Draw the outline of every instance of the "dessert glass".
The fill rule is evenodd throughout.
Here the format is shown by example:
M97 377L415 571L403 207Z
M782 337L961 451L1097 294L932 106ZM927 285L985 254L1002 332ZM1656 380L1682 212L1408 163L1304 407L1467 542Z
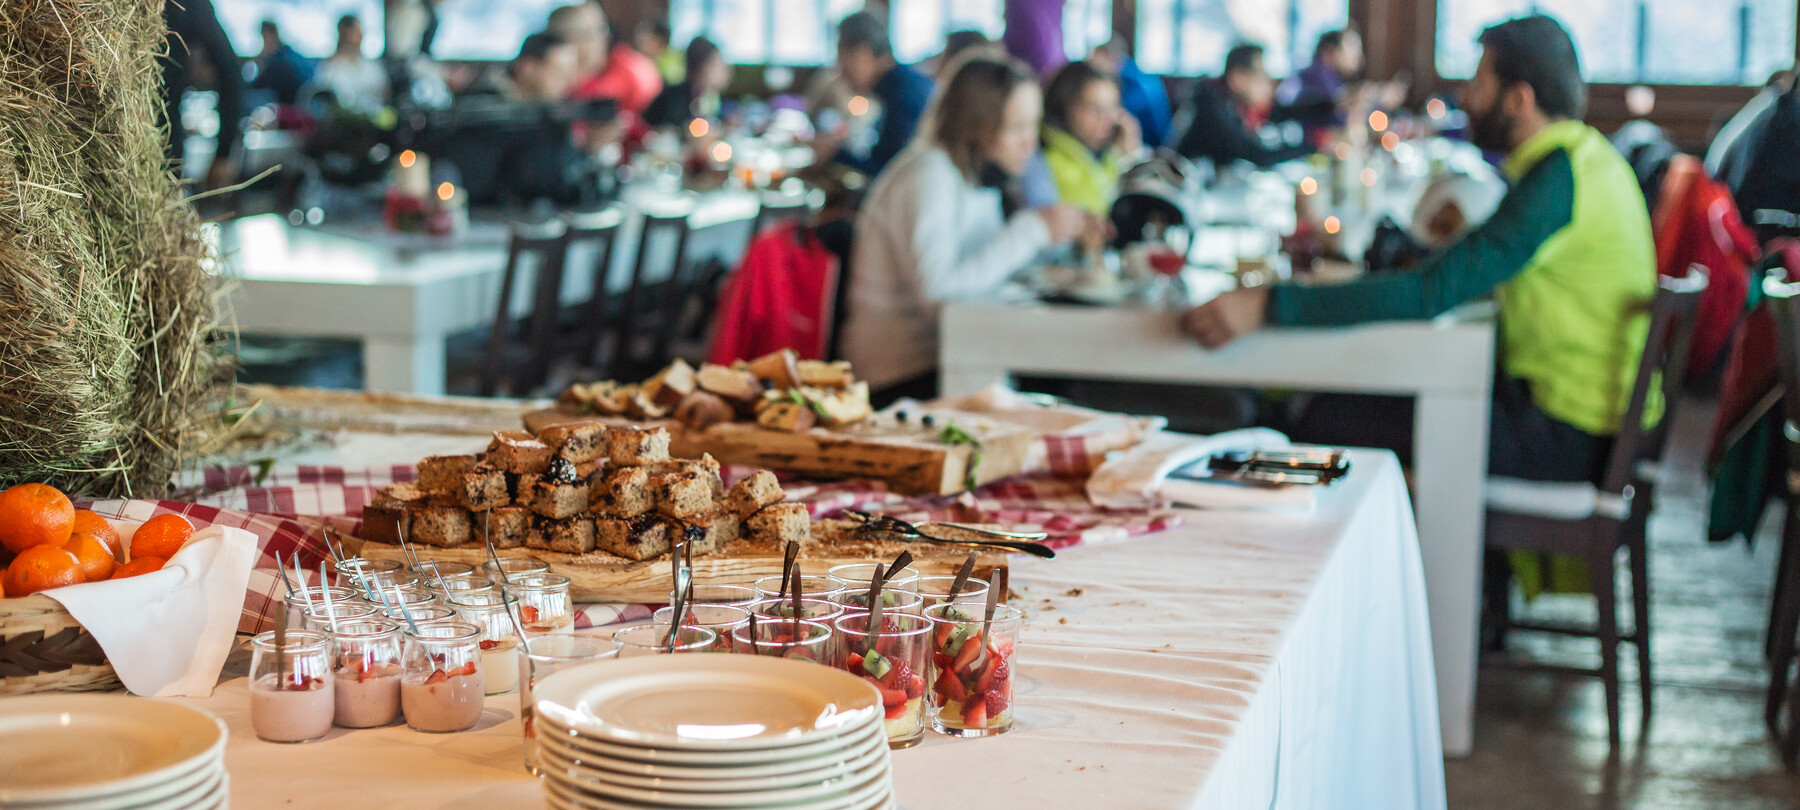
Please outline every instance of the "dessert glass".
M704 651L719 652L732 652L731 634L734 629L747 623L750 615L747 609L728 605L710 604L689 606L684 627L702 627L712 631L716 637L712 648ZM671 606L658 609L653 613L652 626L665 633L675 610Z
M955 580L955 576L930 576L921 578L917 584L917 591L924 600L922 607L926 609L941 603L948 601L949 591ZM971 577L956 595L956 602L968 602L985 603L987 592L989 588L987 583Z
M958 602L937 605L924 612L933 625L931 661L930 716L934 730L956 737L978 737L1004 733L1012 727L1013 668L1012 659L1023 616L1018 609L1004 605L997 606L986 639L982 639L982 605Z
M890 749L911 748L922 740L924 729L924 674L933 624L919 615L884 613L881 618L881 631L870 650L869 613L849 613L834 620L834 665L864 679L876 687L882 698L887 736Z
M366 599L368 590L378 590L390 592L396 587L415 590L422 589L423 585L419 575L409 570L396 569L389 571L380 571L351 575L348 579L348 584L352 589L363 593Z
M346 728L367 728L387 725L397 719L401 710L402 643L399 627L383 618L337 622L335 629L326 632L333 642L335 667L334 678L336 690L334 724Z
M357 594L347 587L311 585L298 588L288 592L284 598L287 608L288 624L289 628L303 628L305 620L304 612L309 605L317 607L323 606L322 600L329 600L339 606L357 603Z
M838 580L846 591L860 588L866 591L872 578L877 570L885 571L888 565L880 563L854 563L834 566L828 569L828 575ZM897 590L910 591L916 590L916 584L922 574L916 569L908 565L883 582L884 588L892 587Z
M574 610L570 592L571 578L560 574L548 573L511 574L501 586L512 599L527 637L554 634L568 634L574 631Z
M411 615L416 623L425 615L425 608L437 606L437 596L430 591L420 588L406 588L398 589L390 587L377 593L373 603L382 613L395 621L404 621L403 606Z
M409 727L421 732L444 733L466 730L477 722L484 706L485 687L478 661L480 629L464 622L447 621L420 626L416 633L408 629L404 635L406 644L401 692L402 707Z
M717 584L697 585L692 586L690 597L690 604L720 604L746 608L761 596L753 587L743 585ZM672 604L675 600L675 594L671 590L668 601Z
M410 567L427 585L435 585L440 578L446 582L459 579L486 578L474 564L456 561L427 559L420 560L418 564Z
M831 660L833 632L830 626L816 621L770 620L758 622L753 628L747 623L732 629L733 651L742 654L762 655L809 661L827 665Z
M519 642L512 618L508 616L504 598L498 593L476 593L453 597L450 603L461 621L480 627L480 667L483 672L487 695L500 694L518 688L520 667L518 660Z
M914 591L890 589L884 585L880 594L884 608L883 613L905 614L917 616L922 613L923 597ZM861 588L847 588L831 596L831 601L842 606L846 613L868 612L868 598L867 583Z
M403 564L397 560L385 559L370 559L358 557L350 557L336 563L334 568L340 575L349 578L365 575L396 572L404 568Z
M669 653L667 628L648 625L639 625L617 631L612 638L619 644L619 657L631 657ZM711 651L717 644L717 635L711 630L700 627L683 627L677 632L673 653L690 653Z
M845 607L835 602L823 599L801 598L800 603L800 614L797 618L828 624L832 620L845 613ZM796 618L792 598L780 599L771 596L757 600L750 605L749 610L758 617L759 625L764 618L779 620Z
M335 709L335 692L330 663L330 641L324 634L303 630L286 631L284 643L278 648L274 631L263 632L253 639L250 685L251 721L257 736L268 741L282 743L306 742L320 738L330 730Z
M831 576L804 575L799 579L802 598L826 598L840 589L843 585ZM778 575L760 578L754 582L754 589L758 595L766 597L774 596L782 592L784 578Z
M313 606L302 609L302 629L330 634L334 624L340 627L348 623L375 620L385 621L385 618L378 609L361 601L355 601L331 603L328 611L327 606L315 602Z
M511 556L497 558L499 565L497 569L494 561L482 563L481 570L488 578L498 583L511 576L523 574L546 574L550 572L549 564L532 557Z
M520 689L524 764L528 771L537 775L534 685L557 672L586 662L616 658L620 652L618 643L612 639L582 635L555 635L530 638L526 643L523 654L519 656L515 677Z
M482 576L469 578L446 579L441 584L434 579L427 579L426 588L443 600L447 601L456 597L475 594L498 594L498 588L492 581Z

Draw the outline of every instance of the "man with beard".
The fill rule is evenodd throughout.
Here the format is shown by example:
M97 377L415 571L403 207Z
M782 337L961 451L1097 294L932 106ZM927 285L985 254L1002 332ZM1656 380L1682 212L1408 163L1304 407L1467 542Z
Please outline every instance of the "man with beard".
M1502 168L1512 186L1492 217L1409 272L1369 275L1342 285L1253 287L1229 292L1185 314L1183 328L1207 347L1218 347L1265 325L1322 326L1432 317L1465 302L1491 295L1498 301L1501 363L1492 408L1490 470L1493 474L1534 480L1589 481L1598 478L1620 424L1647 333L1646 304L1656 286L1655 254L1645 205L1631 170L1602 134L1581 122L1586 92L1570 37L1560 25L1546 16L1528 16L1496 25L1479 36L1484 51L1476 75L1461 92L1475 145L1507 156ZM1390 407L1343 408L1342 432L1368 439L1391 432L1411 433L1411 402L1389 402ZM1663 405L1653 392L1645 418L1659 419Z

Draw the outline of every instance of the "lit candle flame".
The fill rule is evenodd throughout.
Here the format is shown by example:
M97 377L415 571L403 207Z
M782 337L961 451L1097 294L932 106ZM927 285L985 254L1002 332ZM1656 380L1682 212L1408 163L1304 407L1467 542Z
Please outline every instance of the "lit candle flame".
M1383 135L1381 141L1383 147L1388 151L1394 151L1401 141L1397 133L1390 131Z
M404 168L410 168L416 163L416 154L411 150L405 150L399 155L398 160L399 165Z
M1318 183L1313 177L1307 177L1302 179L1299 187L1302 194L1311 195L1317 192Z
M1341 224L1338 218L1334 216L1328 216L1323 223L1323 227L1326 233L1331 234L1335 234L1339 232L1341 228Z
M1369 124L1372 130L1379 132L1385 131L1388 126L1388 117L1384 111L1376 110L1370 113L1369 120Z
M690 123L688 128L692 137L697 138L705 136L708 132L710 128L709 122L703 118L695 118Z
M455 189L452 183L448 182L444 182L439 184L436 191L438 198L443 201L447 201L451 200L455 193Z
M711 150L711 156L714 161L720 163L728 162L732 156L732 148L729 143L723 142L719 142L714 145Z
M860 116L866 114L869 109L869 101L864 97L860 95L855 95L847 103L847 109L850 114L854 116Z

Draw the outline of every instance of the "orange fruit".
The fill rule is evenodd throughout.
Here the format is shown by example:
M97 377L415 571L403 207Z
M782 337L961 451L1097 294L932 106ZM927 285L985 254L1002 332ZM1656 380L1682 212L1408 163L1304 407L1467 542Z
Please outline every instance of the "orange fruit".
M131 558L154 557L166 560L174 555L194 533L192 525L182 516L174 514L164 514L153 517L137 529L131 540Z
M89 510L79 509L75 511L72 526L72 533L86 532L97 537L110 549L115 559L122 559L124 555L124 548L120 537L116 529L102 517Z
M75 555L79 563L85 581L92 582L109 579L117 564L117 560L104 542L94 534L83 532L75 532L63 548Z
M4 589L11 597L23 596L54 588L83 583L81 564L75 554L65 549L53 546L39 545L23 550L6 571Z
M0 544L16 553L37 545L49 545L59 547L67 542L72 529L74 508L67 496L53 487L41 484L29 483L14 486L0 493Z
M118 579L130 577L152 572L158 570L164 566L165 560L154 556L136 558L131 561L120 566L111 575L110 579Z

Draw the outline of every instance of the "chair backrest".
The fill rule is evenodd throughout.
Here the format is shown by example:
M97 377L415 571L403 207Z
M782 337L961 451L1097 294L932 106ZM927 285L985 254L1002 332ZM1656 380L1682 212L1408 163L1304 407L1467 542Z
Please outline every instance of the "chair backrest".
M1784 413L1788 423L1800 425L1800 280L1792 280L1782 271L1776 270L1763 280L1763 291L1776 328L1777 362L1781 382Z
M513 323L512 300L523 257L530 253L538 257L532 301L534 323L539 320L541 302L560 288L567 242L567 228L560 220L540 222L514 222L509 225L508 254L501 281L478 386L479 393L484 396L496 395L509 363L507 359L509 338ZM531 379L514 379L514 389L528 390L539 382ZM521 376L530 377L533 373L527 370Z
M824 204L824 192L803 187L794 191L773 190L764 192L760 195L758 211L753 221L750 238L753 239L769 227L789 220L807 218Z
M1636 461L1647 453L1658 456L1667 434L1668 418L1680 394L1693 337L1696 311L1709 280L1705 268L1694 266L1685 278L1660 277L1658 289L1649 305L1650 322L1644 349L1639 361L1630 397L1606 469L1601 489L1613 493L1622 493L1633 481ZM1665 413L1662 423L1648 430L1643 423L1652 385L1659 375Z

